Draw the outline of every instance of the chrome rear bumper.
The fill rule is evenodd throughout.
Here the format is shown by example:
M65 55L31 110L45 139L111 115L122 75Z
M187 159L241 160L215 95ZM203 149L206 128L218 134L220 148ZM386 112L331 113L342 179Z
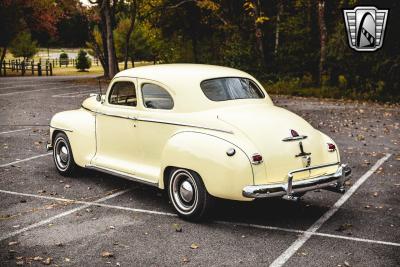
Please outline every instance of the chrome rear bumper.
M290 199L294 194L319 189L325 189L340 193L344 193L344 183L350 178L351 172L351 168L344 164L337 163L327 164L304 168L291 171L288 174L288 178L287 183L263 185L252 185L244 187L242 194L244 197L253 198L264 198L282 196L287 195ZM307 171L333 166L337 165L338 169L335 173L319 176L314 178L297 181L293 181L293 175L300 172Z

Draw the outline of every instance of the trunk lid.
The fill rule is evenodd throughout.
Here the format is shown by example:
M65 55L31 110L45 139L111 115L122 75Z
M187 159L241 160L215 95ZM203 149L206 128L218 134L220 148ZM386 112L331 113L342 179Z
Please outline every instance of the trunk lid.
M265 169L266 176L255 180L255 184L274 183L281 183L287 181L288 172L297 169L307 167L307 156L298 156L302 151L300 147L300 141L304 153L310 153L311 162L309 166L314 166L322 164L335 163L337 156L332 159L332 155L328 155L327 147L326 140L322 134L303 119L297 115L284 109L271 105L248 105L250 106L232 107L219 110L218 114L218 118L243 133L254 145L258 150L251 153L260 153L263 157L263 165ZM336 166L298 173L294 175L294 180L300 180L309 178L328 173L335 172ZM291 131L292 129L296 131L301 135L307 135L306 139L293 141L283 141L284 138L292 136Z

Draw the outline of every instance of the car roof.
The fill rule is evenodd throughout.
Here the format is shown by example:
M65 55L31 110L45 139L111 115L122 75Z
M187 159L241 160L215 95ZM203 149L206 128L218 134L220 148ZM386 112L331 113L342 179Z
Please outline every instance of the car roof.
M204 80L220 77L252 77L248 74L239 70L227 67L213 65L197 64L159 64L155 65L149 65L128 69L120 72L114 77L130 77L147 79L154 80L164 83L177 82L182 79L186 83L194 82L198 83Z
M201 82L205 80L224 77L241 77L251 79L257 83L260 88L263 86L253 77L247 73L233 68L212 65L198 64L157 64L155 65L151 65L132 68L120 72L113 78L115 79L127 77L130 78L137 78L155 81L165 86L172 95L174 100L174 110L179 111L191 111L202 110L220 106L224 103L209 100L204 94L200 87ZM222 101L228 104L234 104L233 101ZM268 102L271 102L269 98L264 90Z

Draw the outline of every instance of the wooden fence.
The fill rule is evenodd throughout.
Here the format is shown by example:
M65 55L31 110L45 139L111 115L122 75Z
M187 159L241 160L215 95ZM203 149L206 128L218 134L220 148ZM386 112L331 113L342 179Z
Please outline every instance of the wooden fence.
M13 60L5 60L2 62L0 62L0 76L7 76L7 73L11 72L15 73L15 72L23 76L28 73L30 73L33 75L37 74L37 76L43 76L41 75L52 76L53 74L53 69L58 67L67 66L65 67L72 66L76 66L76 59L47 59L45 60L41 59L37 61L33 60L25 60L15 59ZM93 64L99 65L99 60L96 58L92 60Z
M29 61L21 61L13 60L8 62L6 61L1 62L0 75L1 76L7 76L7 73L11 72L19 74L23 76L28 73L32 74L30 75L35 75L35 73L39 76L44 76L42 75L51 76L53 75L53 67L52 63L49 62L44 65L43 66L41 62L35 63L34 62L34 61L27 62Z

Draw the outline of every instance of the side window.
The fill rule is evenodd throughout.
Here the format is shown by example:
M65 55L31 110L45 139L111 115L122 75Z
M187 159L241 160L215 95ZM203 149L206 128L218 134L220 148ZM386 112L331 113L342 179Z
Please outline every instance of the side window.
M172 109L174 105L173 100L170 94L163 88L157 85L149 83L146 83L142 85L142 94L144 106L147 108L156 109Z
M117 82L112 85L111 91L109 95L109 103L115 105L120 105L136 107L137 104L137 100L135 87L134 83L126 81L120 81L122 82Z

